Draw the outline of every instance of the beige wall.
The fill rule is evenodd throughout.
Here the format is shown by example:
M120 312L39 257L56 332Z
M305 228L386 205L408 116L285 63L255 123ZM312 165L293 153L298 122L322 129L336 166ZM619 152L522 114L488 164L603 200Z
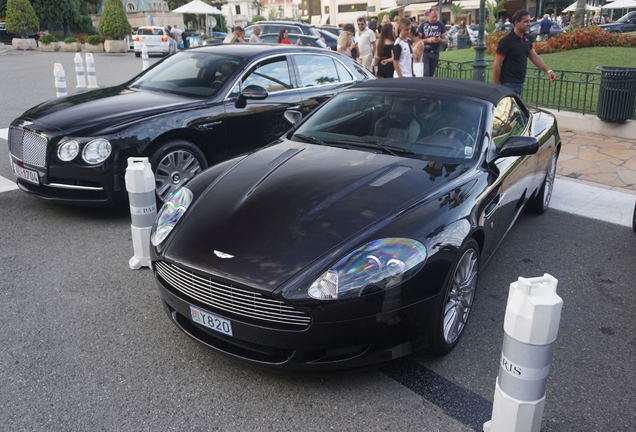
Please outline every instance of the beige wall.
M132 12L127 14L128 20L132 27L136 28L149 25L148 19L148 15L152 15L156 26L160 26L167 27L168 25L177 27L183 30L184 29L183 20L183 14L178 14L170 12L156 12L151 14L147 12ZM94 27L98 28L100 15L91 15Z

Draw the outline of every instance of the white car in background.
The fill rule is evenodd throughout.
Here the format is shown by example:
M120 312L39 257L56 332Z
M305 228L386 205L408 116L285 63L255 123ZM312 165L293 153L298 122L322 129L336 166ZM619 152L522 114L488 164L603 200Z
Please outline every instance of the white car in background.
M133 37L134 43L134 51L136 57L140 57L142 53L142 48L144 44L147 48L149 54L161 54L168 55L177 51L177 44L165 28L154 26L144 26L139 28Z

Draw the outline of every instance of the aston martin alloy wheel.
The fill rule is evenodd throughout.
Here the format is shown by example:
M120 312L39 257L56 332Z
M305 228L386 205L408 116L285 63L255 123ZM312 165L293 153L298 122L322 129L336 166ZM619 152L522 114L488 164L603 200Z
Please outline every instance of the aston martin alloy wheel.
M207 167L207 163L205 157L199 148L187 141L176 140L167 143L158 148L150 159L151 164L153 168L155 178L157 199L161 203L165 201L171 194L197 174Z
M479 251L477 243L471 238L460 252L459 258L452 268L446 290L443 295L432 331L430 342L430 351L437 354L444 354L453 349L462 335L472 308L478 279L479 263Z

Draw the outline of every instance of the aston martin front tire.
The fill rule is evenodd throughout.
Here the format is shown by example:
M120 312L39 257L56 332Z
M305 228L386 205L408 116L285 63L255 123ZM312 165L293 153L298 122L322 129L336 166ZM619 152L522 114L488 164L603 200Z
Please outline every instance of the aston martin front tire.
M463 333L473 305L475 293L477 287L480 255L477 242L472 238L467 241L458 254L457 260L453 263L446 287L439 296L430 328L429 337L429 352L438 355L442 355L451 351L457 344Z
M530 199L526 205L526 209L532 213L539 214L545 213L549 207L555 181L558 153L556 150L552 156L543 182L541 187L535 196Z

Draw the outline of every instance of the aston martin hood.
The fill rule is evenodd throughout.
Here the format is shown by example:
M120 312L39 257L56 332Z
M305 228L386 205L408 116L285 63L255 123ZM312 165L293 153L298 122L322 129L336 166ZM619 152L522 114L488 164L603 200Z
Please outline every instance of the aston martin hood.
M28 119L63 131L67 134L72 134L80 132L89 132L96 128L104 128L122 122L126 122L171 110L169 111L204 103L202 101L173 94L149 91L129 90L122 86L117 86L78 94L63 98L53 99L31 108L22 115L21 119Z
M287 279L355 234L382 219L391 216L438 185L454 177L460 169L443 170L441 164L374 153L286 141L281 144L263 149L244 159L210 185L188 210L171 235L163 255L168 259L198 270L264 290L273 291ZM326 257L330 265L341 256Z

